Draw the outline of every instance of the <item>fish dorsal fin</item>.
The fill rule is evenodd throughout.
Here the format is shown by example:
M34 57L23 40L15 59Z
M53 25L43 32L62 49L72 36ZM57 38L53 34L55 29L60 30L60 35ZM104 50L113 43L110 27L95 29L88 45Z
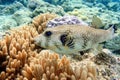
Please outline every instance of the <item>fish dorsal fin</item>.
M104 25L101 20L100 18L95 15L94 15L92 19L91 26L95 28L100 28L104 26Z

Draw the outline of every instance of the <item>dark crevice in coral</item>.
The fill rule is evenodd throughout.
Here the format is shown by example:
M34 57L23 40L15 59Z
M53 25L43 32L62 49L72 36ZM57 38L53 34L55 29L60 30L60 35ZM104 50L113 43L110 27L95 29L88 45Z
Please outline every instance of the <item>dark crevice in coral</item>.
M0 56L0 74L1 72L6 70L6 65L3 65L3 64L6 60L6 55L2 55L4 56Z
M118 54L120 54L120 49L116 50L114 50L113 53Z

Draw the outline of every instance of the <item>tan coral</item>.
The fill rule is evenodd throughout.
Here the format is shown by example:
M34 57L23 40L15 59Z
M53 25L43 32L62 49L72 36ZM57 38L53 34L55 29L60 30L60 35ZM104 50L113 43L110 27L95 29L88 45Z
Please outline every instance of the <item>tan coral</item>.
M35 27L39 34L40 32L41 34L41 30L42 32L46 27L47 22L52 19L58 16L56 14L52 14L46 13L44 14L42 14L35 17L30 25Z
M39 58L30 57L32 58L32 62L31 62L30 66L27 65L22 72L23 72L23 75L28 78L31 79L36 78L34 79L41 80L57 80L61 79L62 80L62 78L66 78L67 80L67 75L69 75L73 74L73 72L71 68L70 67L69 59L68 61L67 58L64 56L61 60L58 55L59 54L51 54L46 51L45 52L41 52L41 53L36 55L36 57L37 57ZM33 78L28 77L30 76L34 76ZM28 74L29 76L27 76ZM31 70L28 70L29 69Z
M33 46L34 44L32 43L33 39L33 37L34 37L38 34L35 28L27 26L26 26L13 30L10 31L10 35L7 34L0 42L0 48L1 46L0 53L0 57L3 57L0 59L4 58L3 59L0 64L1 65L0 68L1 66L0 74L0 78L2 78L4 80L4 78L9 80L14 79L18 77L18 75L21 76L20 73L22 68L24 67L25 63L27 63L27 58L29 55L28 53L30 52L28 51L34 48Z
M31 63L30 65L26 65L26 66L22 72L23 72L24 77L28 78L28 79L32 80L33 78L37 80L80 80L78 79L83 80L96 80L97 73L96 72L96 68L94 63L88 61L88 62L85 63L87 64L80 63L79 66L77 66L73 69L69 60L69 59L66 58L68 57L63 56L61 60L58 55L58 54L53 53L53 54L50 53L46 51L42 51L44 52L40 52L40 54L36 54L36 56L34 57L29 58L32 59L30 63ZM35 58L36 57L38 58ZM91 65L88 65L89 64Z
M96 80L97 78L96 79L97 76L96 65L92 62L88 60L84 60L80 62L74 62L71 64L73 67L74 72L76 77L77 77L77 79L83 80L87 80L91 79L92 80Z

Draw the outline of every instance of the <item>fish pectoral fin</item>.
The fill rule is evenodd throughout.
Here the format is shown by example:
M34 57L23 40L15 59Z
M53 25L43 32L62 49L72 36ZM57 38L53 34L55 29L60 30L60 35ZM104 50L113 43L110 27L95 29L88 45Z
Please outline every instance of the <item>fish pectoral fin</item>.
M64 47L67 51L69 48L66 44Z
M52 47L49 47L49 49L53 50L57 47L54 46L50 46Z

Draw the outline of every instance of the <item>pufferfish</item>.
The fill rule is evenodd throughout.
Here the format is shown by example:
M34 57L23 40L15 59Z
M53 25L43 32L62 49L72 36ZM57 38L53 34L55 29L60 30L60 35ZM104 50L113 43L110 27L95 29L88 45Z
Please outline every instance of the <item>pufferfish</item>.
M49 49L56 52L60 54L64 54L68 53L66 54L78 53L80 51L89 50L87 49L95 48L98 44L111 39L114 37L115 37L114 30L113 26L112 28L111 26L110 28L106 30L100 29L96 29L92 27L87 26L75 25L59 25L59 26L51 28L47 28L44 32L34 38L35 44L36 44L41 47L48 49Z

